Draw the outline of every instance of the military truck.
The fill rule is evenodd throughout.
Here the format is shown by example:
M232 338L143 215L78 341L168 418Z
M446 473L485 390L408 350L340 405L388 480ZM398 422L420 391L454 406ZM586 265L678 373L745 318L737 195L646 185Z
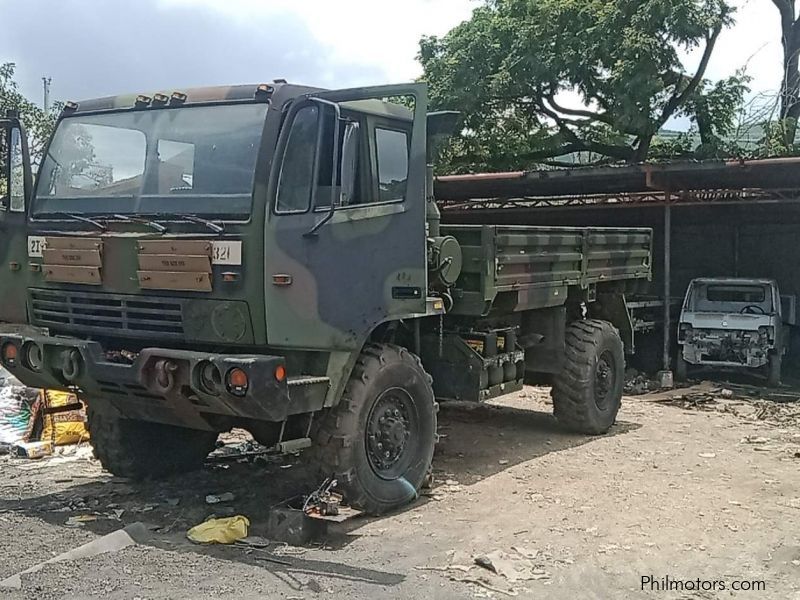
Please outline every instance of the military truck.
M86 404L92 443L102 465L113 474L137 478L162 476L200 466L221 432L241 426L261 443L285 452L306 449L323 476L333 476L350 505L376 515L413 500L429 477L437 434L437 402L452 399L479 402L517 391L530 373L552 374L554 415L569 430L596 435L610 430L621 402L625 349L632 349L632 327L624 299L651 278L651 230L442 224L433 193L432 148L456 125L453 113L427 114L426 86L415 84L328 91L277 82L268 84L162 92L67 103L38 170L35 186L0 213L4 320L22 319L36 330L0 336L0 362L27 385L75 391ZM10 135L20 127L8 122Z

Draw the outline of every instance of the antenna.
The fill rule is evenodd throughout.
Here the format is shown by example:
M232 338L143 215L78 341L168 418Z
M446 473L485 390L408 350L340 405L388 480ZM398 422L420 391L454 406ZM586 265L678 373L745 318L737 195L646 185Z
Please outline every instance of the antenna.
M42 77L43 89L43 107L45 112L49 112L50 102L50 91L51 77Z

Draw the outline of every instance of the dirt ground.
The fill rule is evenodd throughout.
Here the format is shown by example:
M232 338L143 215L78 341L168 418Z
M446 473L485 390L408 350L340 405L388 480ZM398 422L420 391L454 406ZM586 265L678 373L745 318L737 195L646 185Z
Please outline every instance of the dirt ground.
M800 403L777 403L745 398L706 384L689 392L626 397L618 423L608 436L589 438L563 433L551 418L547 390L532 388L492 406L442 406L434 488L405 511L375 519L359 517L331 527L318 543L302 548L275 543L263 549L192 545L184 532L210 515L234 512L251 518L251 535L264 535L269 507L314 487L297 459L244 462L214 462L200 472L166 482L139 484L108 476L86 452L36 462L3 457L0 466L0 579L131 523L144 522L152 532L149 541L113 553L45 566L40 572L23 576L21 589L0 589L0 597L9 599L102 598L106 599L291 598L530 598L574 599L657 598L800 598ZM692 582L681 591L660 591L641 584L644 576ZM232 490L236 497L232 503L209 506L204 496ZM731 586L743 583L766 589L731 593ZM498 573L475 565L475 558L489 563Z

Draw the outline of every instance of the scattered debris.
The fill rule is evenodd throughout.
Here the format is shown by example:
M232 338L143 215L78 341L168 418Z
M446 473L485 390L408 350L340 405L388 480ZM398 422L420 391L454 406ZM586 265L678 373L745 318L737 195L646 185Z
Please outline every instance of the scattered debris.
M361 514L361 511L348 507L342 507L343 496L333 491L337 484L336 480L332 478L328 478L313 492L305 499L302 510L308 516L312 518L326 520L336 522L342 522L357 515Z
M38 441L34 442L21 442L15 445L15 453L17 457L33 459L42 458L53 454L53 444L48 441Z
M632 368L628 368L625 373L624 393L627 395L642 395L650 392L657 391L662 389L660 382L651 378L645 374L640 372Z
M69 517L65 523L65 526L70 527L78 527L84 525L85 523L97 521L100 515L92 514L87 514L85 515L73 516Z
M248 536L235 542L236 545L244 546L253 548L257 549L261 549L269 547L272 543L266 538L258 536Z
M769 443L770 439L765 437L755 436L747 436L741 440L741 443L754 444L765 444Z
M477 565L494 573L498 573L496 568L489 557L480 555L474 558L474 563Z
M143 523L135 523L116 531L29 568L0 582L0 587L18 589L22 587L22 575L38 572L47 564L83 558L89 558L101 554L118 551L127 547L134 545L150 535Z
M270 511L267 522L267 534L270 538L296 546L301 546L327 534L328 519L313 518L308 515L300 508L294 508L290 506L275 507Z
M247 537L250 521L244 516L238 515L236 516L218 519L210 519L192 528L187 532L187 536L190 541L197 543L208 543L231 544Z
M235 495L231 492L226 492L219 495L210 494L205 497L205 502L208 504L216 504L220 503L229 502L235 500Z
M467 556L462 552L453 552L451 556L452 563L447 566L417 566L417 570L442 571L453 581L475 584L495 592L516 597L521 591L508 586L528 581L549 580L552 575L542 568L543 558L538 551L523 547L512 547L509 552L495 550L487 554L472 556L472 564L462 564Z

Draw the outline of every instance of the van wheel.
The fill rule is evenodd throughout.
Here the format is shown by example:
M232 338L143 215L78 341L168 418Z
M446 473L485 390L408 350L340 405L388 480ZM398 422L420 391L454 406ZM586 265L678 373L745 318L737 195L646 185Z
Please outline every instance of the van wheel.
M136 479L156 479L201 468L206 457L214 448L218 433L136 420L120 418L108 413L93 410L89 400L87 406L87 423L90 434L90 439L95 455L105 469L114 475Z
M620 408L624 382L624 350L622 341L617 330L609 322L598 320L584 320L572 323L566 330L566 344L564 368L556 377L551 393L556 417L563 426L572 431L593 435L605 434L614 423Z
M676 360L675 373L675 378L677 382L684 383L688 380L688 364L683 356L681 348L679 346L678 353Z
M339 404L323 417L315 434L315 447L312 454L322 477L331 476L337 480L337 490L343 493L348 504L373 515L381 514L399 507L417 498L419 490L428 479L432 462L437 428L437 409L430 376L425 372L418 357L402 347L385 344L369 344L361 353Z
M769 358L767 377L767 387L776 388L780 386L782 377L782 354L771 354Z

